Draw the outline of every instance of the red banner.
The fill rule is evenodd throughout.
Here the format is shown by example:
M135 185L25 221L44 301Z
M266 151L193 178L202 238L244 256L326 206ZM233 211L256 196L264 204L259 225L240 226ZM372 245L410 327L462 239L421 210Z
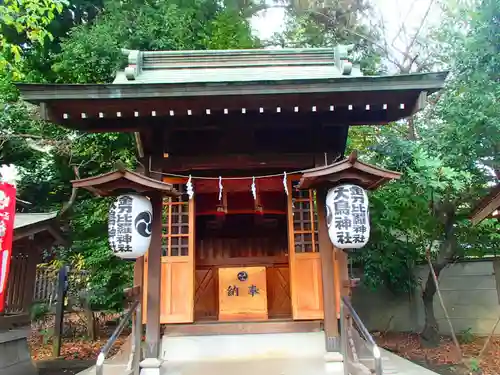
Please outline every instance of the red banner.
M16 190L15 186L0 181L0 312L4 312L8 283L9 271L11 259L13 238L15 209Z

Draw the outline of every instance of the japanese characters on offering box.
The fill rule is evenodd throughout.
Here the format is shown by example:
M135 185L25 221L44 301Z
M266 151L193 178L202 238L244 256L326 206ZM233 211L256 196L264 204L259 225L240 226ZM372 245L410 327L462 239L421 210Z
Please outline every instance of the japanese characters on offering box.
M234 285L231 285L226 288L228 298L229 297L235 297L239 296L240 291L238 286ZM260 290L257 286L252 284L253 285L248 286L248 288L247 293L253 297L258 294L260 294Z
M135 259L145 254L149 247L151 241L152 209L150 201L145 197L137 195L123 195L118 197L111 207L109 212L108 223L108 230L110 247L115 255L124 259Z
M7 291L7 283L9 275L10 264L11 260L15 210L16 189L14 185L0 181L0 312L4 311L5 307L5 302Z
M368 198L365 190L359 186L348 184L344 184L331 189L329 191L326 198L327 218L327 222L330 239L335 247L342 249L356 249L361 248L366 245L369 239L370 229L368 203Z

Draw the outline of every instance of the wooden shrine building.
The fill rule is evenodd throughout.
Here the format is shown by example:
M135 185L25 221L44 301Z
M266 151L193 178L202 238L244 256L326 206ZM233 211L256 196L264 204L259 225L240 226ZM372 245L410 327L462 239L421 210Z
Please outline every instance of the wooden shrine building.
M355 181L370 190L399 175L344 157L349 126L383 124L410 116L421 108L427 96L442 88L447 73L435 73L366 77L347 60L347 47L304 49L214 51L167 51L155 52L127 51L129 66L118 73L113 84L18 84L25 100L39 105L46 119L68 128L88 132L128 132L134 135L143 175L172 185L182 195L163 199L161 248L151 248L145 259L138 259L136 269L144 268L144 289L149 356L156 355L160 324L167 324L166 332L188 333L228 333L230 324L201 324L205 322L242 322L265 321L270 325L253 325L251 331L320 329L325 321L328 351L338 350L337 337L338 297L349 289L346 258L343 252L333 250L327 235L323 207L322 194L316 194L317 183L336 181ZM191 185L194 193L191 200L186 187Z
M55 211L51 213L16 213L14 221L14 235L9 276L7 282L7 295L4 312L0 313L0 375L33 375L38 373L31 359L28 343L28 338L31 331L30 311L33 303L36 281L36 266L43 261L44 253L50 253L50 249L57 245L68 245L61 230L61 224Z
M483 220L487 218L497 218L500 222L500 183L498 183L491 188L488 194L479 201L473 209L470 218L474 226ZM500 172L496 174L500 176Z

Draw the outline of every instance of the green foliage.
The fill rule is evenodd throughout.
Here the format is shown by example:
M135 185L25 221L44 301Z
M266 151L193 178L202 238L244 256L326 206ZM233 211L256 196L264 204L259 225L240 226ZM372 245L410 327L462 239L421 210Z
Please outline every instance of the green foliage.
M57 55L54 67L58 82L90 83L88 82L102 83L112 81L116 71L124 66L125 59L121 52L122 48L145 50L183 50L249 48L257 46L257 40L251 36L249 23L235 12L221 8L218 2L211 0L176 1L160 2L139 1L121 2L109 1L102 15L91 25L81 25L72 30L69 37L61 44L62 52Z
M474 334L473 335L472 330L470 327L466 329L459 332L458 337L459 342L463 344L468 344L472 343L475 339L476 338Z
M30 315L30 317L31 321L36 322L44 319L47 314L49 313L49 308L47 304L41 303L36 303L31 306Z
M59 0L4 0L0 5L0 71L11 70L18 76L18 69L11 69L14 67L11 62L20 63L22 56L22 45L11 43L5 35L10 29L16 33L25 35L27 40L33 43L43 44L46 38L51 39L53 38L47 27L54 19L57 14L61 12L65 3Z
M373 287L383 284L396 292L407 291L415 286L412 270L416 263L424 260L426 250L430 248L432 258L441 265L463 256L479 256L496 253L500 237L497 220L486 220L474 227L468 219L472 208L483 195L489 183L496 181L493 171L499 171L500 161L500 83L497 78L500 73L500 61L498 57L500 0L484 0L478 8L465 7L461 4L450 3L446 19L435 35L441 44L441 62L451 67L450 78L445 89L437 96L431 97L429 106L424 112L413 118L419 136L417 140L406 140L408 122L402 122L378 129L351 129L349 147L369 151L363 153L369 161L403 173L401 180L389 184L371 195L372 240L357 259L364 264L366 282ZM468 27L456 27L457 18Z
M476 358L471 358L469 362L469 367L472 372L477 373L481 373L480 362L480 360Z
M251 35L249 22L240 15L239 10L214 0L165 1L161 2L134 0L123 1L77 0L72 2L71 12L66 9L47 18L45 35L52 34L51 40L47 39L43 45L17 33L6 32L2 39L18 48L29 45L22 60L12 59L13 67L23 75L26 82L102 83L112 81L115 72L126 63L120 49L164 50L250 48L259 46L259 41ZM82 178L113 170L115 162L121 161L131 168L136 167L135 147L132 135L123 133L88 134L68 130L40 120L37 109L19 100L19 95L13 84L14 75L2 70L0 78L0 164L12 163L21 168L22 180L18 188L21 199L33 203L28 209L36 212L61 209L71 194L70 180L75 178L75 166ZM107 242L107 220L109 200L97 198L85 191L78 191L77 199L66 217L71 243L71 248L58 250L58 260L88 270L90 274L88 289L93 308L116 309L123 307L123 288L131 283L133 264L113 257Z
M360 21L360 13L370 7L366 2L357 0L352 2L351 10L346 13L345 4L341 3L320 9L292 9L288 11L283 32L274 34L269 44L278 45L284 48L334 47L339 44L353 44L354 48L349 60L359 65L364 74L371 75L378 73L381 68L381 56L376 52L375 46L369 41L378 37L371 30Z

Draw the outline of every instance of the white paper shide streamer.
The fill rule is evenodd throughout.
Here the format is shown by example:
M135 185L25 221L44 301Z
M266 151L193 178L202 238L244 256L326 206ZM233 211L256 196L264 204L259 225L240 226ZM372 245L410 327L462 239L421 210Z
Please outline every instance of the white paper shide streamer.
M287 179L287 174L288 173L284 172L283 182L284 188L284 190L287 196L289 195Z
M188 194L190 201L193 198L194 194L193 184L192 183L192 178L190 174L186 186L187 194Z
M219 176L219 201L223 200L222 199L223 189L222 178L223 177Z
M251 190L254 200L258 199L257 198L256 190L255 177L253 177L252 180Z

